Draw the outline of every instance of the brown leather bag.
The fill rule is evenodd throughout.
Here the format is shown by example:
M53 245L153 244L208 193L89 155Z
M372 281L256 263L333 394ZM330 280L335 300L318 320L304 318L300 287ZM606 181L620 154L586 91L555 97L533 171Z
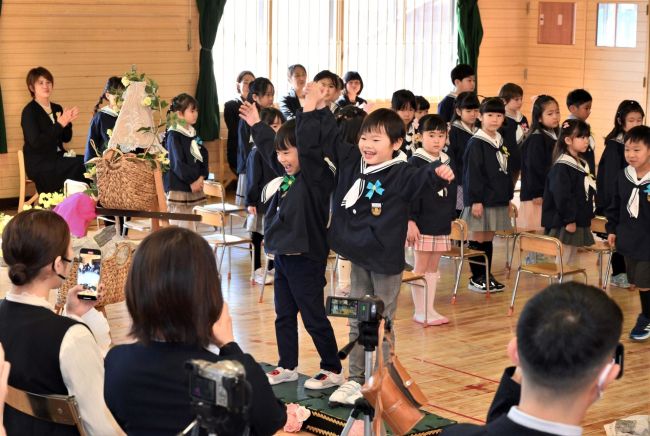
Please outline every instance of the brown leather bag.
M399 361L395 355L392 341L389 341L390 349L389 361L384 362L382 347L384 332L384 321L382 320L379 327L379 345L377 354L378 364L377 370L362 387L362 394L375 409L374 426L373 434L379 435L381 431L381 420L385 421L395 435L407 434L425 415L418 408L427 403L426 397Z

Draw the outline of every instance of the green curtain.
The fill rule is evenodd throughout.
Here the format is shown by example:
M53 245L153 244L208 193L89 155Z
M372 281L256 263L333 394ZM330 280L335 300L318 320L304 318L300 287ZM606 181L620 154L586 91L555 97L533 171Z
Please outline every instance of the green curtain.
M5 122L2 96L2 92L0 87L0 153L7 153L6 127ZM1 15L2 0L0 0L0 13Z
M199 77L195 94L199 105L199 115L196 126L199 136L204 140L214 140L219 138L220 120L218 98L214 74L212 50L216 37L217 29L222 16L226 0L196 0L199 12L199 36L201 44L199 66Z
M458 39L458 62L471 65L476 71L478 62L479 50L483 35L483 31L478 4L478 0L457 0Z

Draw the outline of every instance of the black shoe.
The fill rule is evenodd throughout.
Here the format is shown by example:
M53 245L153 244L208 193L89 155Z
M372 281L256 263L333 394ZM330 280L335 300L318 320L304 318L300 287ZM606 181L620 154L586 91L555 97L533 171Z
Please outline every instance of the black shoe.
M631 331L629 336L631 340L638 341L644 341L650 338L650 319L643 314L639 314L635 327Z
M479 276L481 277L471 277L468 284L468 289L474 292L481 293L486 293L487 291L487 284L484 276Z
M502 292L505 287L505 285L499 282L491 275L490 276L490 292Z

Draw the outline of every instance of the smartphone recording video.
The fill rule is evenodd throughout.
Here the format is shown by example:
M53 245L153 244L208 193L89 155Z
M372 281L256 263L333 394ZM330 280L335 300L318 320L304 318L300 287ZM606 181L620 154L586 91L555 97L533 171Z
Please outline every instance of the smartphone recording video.
M92 249L82 248L80 252L80 260L77 277L77 283L84 286L84 290L78 293L78 298L86 300L97 300L98 296L98 289L100 277L101 251L96 249Z

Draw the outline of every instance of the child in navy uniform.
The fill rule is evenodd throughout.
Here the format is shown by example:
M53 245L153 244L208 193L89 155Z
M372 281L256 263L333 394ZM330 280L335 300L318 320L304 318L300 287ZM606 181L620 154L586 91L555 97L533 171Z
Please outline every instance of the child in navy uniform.
M193 126L198 117L198 102L191 96L184 93L177 96L172 100L169 111L175 112L180 122L168 129L165 140L165 147L169 153L170 169L164 175L164 186L167 197L168 212L185 213L192 213L192 209L196 206L205 204L206 200L203 190L203 182L209 176L208 161L208 152L197 135ZM171 225L176 225L196 231L196 223L185 221L170 221Z
M457 97L457 95L463 92L474 92L475 90L476 82L475 71L470 65L464 64L459 64L451 70L451 80L454 87L454 91L443 98L438 105L438 114L447 122L451 122L454 112L454 103Z
M419 121L422 117L428 114L430 109L430 103L422 96L416 96L415 121L416 119L419 123Z
M418 146L416 139L417 124L415 121L416 99L414 94L410 90L403 89L394 92L391 99L391 109L397 113L403 121L405 128L405 134L401 149L406 155L408 159Z
M522 150L522 163L521 176L520 207L518 221L518 225L521 229L530 230L542 230L541 220L544 189L548 173L552 164L553 151L558 138L560 117L559 105L553 97L546 95L540 95L535 100L533 104L530 134L523 143Z
M590 128L585 122L575 119L568 119L563 123L553 155L554 162L548 175L543 199L542 218L542 224L545 229L545 234L558 238L563 243L563 258L556 261L571 264L579 247L594 245L594 240L590 227L593 216L593 199L596 188L595 180L591 174L588 164L582 157L589 145Z
M493 254L493 240L495 232L512 228L509 216L509 205L513 195L513 187L508 168L508 151L499 132L505 117L505 108L502 99L495 97L484 99L479 108L481 127L468 142L464 157L464 207L461 217L466 221L470 235L469 247L484 251L488 259L488 277L485 276L485 266L470 262L472 274L468 286L470 290L481 293L492 291L497 292L502 291L505 286L497 281L491 274L491 266ZM483 257L475 257L471 260L483 263Z
M265 163L256 146L254 145L248 157L246 168L247 188L245 202L249 216L247 222L247 228L251 233L251 238L253 242L254 252L253 262L255 271L254 276L254 282L259 283L271 284L273 275L273 260L268 260L268 273L270 277L262 277L263 273L261 266L262 244L264 231L263 225L265 206L260 200L261 194L264 186L273 179L275 175L269 166ZM276 133L285 121L283 114L277 108L272 107L262 109L259 115L262 122L270 126Z
M440 314L435 310L434 306L438 277L438 267L442 252L449 251L451 247L449 236L451 229L451 221L455 219L456 185L455 180L447 188L443 188L434 193L428 192L410 205L407 239L407 244L413 246L415 250L415 273L424 275L427 286L426 309L424 290L421 286L411 285L414 304L414 313L413 320L421 324L425 324L425 314L427 325L443 325L449 322L448 318ZM422 136L422 146L416 150L409 162L414 167L423 167L437 161L453 169L453 163L450 157L441 150L445 146L447 135L447 123L437 115L425 115L420 119L419 130Z
M97 156L101 156L106 149L116 122L119 109L116 104L117 92L125 88L121 81L120 77L114 76L109 78L100 97L95 107L88 134L84 158L84 163ZM105 99L109 104L100 108L100 106ZM92 139L94 146L90 143Z
M304 383L307 389L321 389L342 384L344 380L335 337L323 304L325 280L325 270L329 249L326 238L326 230L329 214L329 198L334 185L334 173L325 160L318 132L326 115L333 117L324 102L326 91L323 86L311 83L306 86L303 112L299 111L295 119L286 122L276 134L269 126L261 122L256 107L248 103L243 104L240 110L242 119L251 126L252 135L262 157L278 176L264 187L261 201L267 204L264 228L266 250L275 256L274 300L276 313L275 327L280 359L276 369L267 374L271 385L298 380L298 332L297 317L299 313L307 330L311 337L321 358L319 373Z
M456 212L459 217L463 207L463 179L464 165L463 158L467 144L470 139L478 130L477 123L479 112L480 103L475 93L471 92L464 92L459 94L455 101L454 114L449 132L449 144L448 153L454 162L457 187Z
M584 89L576 89L567 94L566 104L570 114L567 119L577 119L586 122L591 113L593 99L590 93ZM595 139L590 134L588 147L583 156L589 165L589 166L594 176L596 171L595 162L595 150L596 146Z
M528 132L528 120L521 112L523 94L523 90L520 86L513 83L505 83L499 91L499 97L504 100L506 112L506 118L503 126L500 131L510 154L508 164L512 179L515 185L521 172L521 146Z
M334 251L352 262L351 281L351 296L357 298L369 294L381 298L385 306L383 316L390 319L394 318L404 265L404 248L406 240L409 204L422 195L431 195L448 185L453 178L452 170L438 161L420 168L416 168L406 163L406 156L400 150L405 134L405 123L398 114L388 109L378 109L367 116L361 128L358 147L340 140L340 136L324 146L336 167L338 180L333 202L333 212L328 238ZM349 380L330 396L330 402L350 405L361 396L360 388L364 380L364 360L362 347L356 344L349 355ZM335 129L333 116L326 123L321 124L321 136ZM350 320L350 340L358 337L358 320ZM388 347L385 343L382 350L387 357Z
M624 155L629 165L618 173L611 201L606 211L608 240L625 259L629 281L638 288L641 304L641 310L635 326L630 333L630 340L643 341L650 338L650 248L650 189L650 128L646 126L638 126L631 129L626 133Z
M611 202L616 184L616 180L621 170L627 166L624 154L624 134L634 127L643 124L644 112L639 103L633 100L625 100L618 105L614 122L614 127L605 139L605 147L598 166L596 182L597 186L596 207L596 215L603 215ZM610 282L614 287L629 288L629 282L626 272L624 257L616 250L611 256L612 277Z

